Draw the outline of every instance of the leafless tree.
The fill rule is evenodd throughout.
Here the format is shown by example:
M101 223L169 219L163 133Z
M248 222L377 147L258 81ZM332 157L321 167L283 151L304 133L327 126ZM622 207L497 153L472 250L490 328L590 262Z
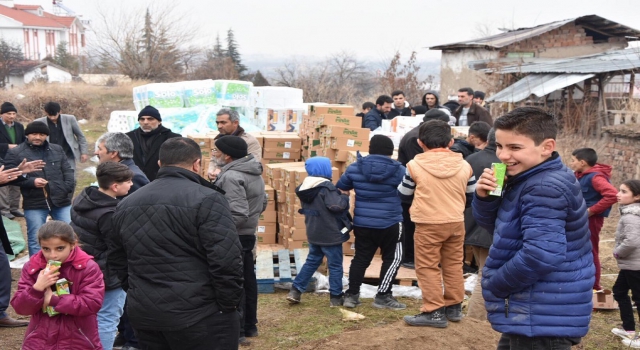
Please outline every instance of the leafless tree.
M395 90L402 90L408 99L414 99L421 98L424 91L431 89L434 84L436 79L433 75L429 75L425 78L420 78L419 72L420 68L417 62L417 52L413 51L406 62L402 63L400 51L397 51L394 56L386 67L381 79L381 85L388 94Z

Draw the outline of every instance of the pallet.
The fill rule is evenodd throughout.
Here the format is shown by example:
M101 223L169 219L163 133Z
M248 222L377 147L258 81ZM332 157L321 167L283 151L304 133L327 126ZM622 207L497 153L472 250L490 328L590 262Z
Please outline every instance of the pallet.
M366 282L371 282L375 284L379 284L380 275L380 271L382 264L382 258L379 256L375 256L367 269L364 277ZM398 284L404 286L410 286L417 285L417 278L414 270L405 268L401 266L398 271L394 284ZM343 261L343 266L345 275L348 276L349 270L353 256L344 256Z
M289 250L273 245L270 247L262 247L258 246L255 269L258 287L258 293L262 294L275 292L275 283L292 282L297 273L303 267L308 255L308 248L301 249Z

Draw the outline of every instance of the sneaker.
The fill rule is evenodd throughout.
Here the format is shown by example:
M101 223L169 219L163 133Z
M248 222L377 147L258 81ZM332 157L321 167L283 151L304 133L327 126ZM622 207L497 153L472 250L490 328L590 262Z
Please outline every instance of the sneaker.
M391 293L381 295L376 295L372 306L380 309L403 310L406 308L406 305L399 302L393 297Z
M621 328L616 327L611 330L612 333L624 339L634 339L636 334L636 332L634 331L627 331L620 327Z
M450 321L455 322L460 322L463 316L461 308L461 303L458 304L445 307L445 312L446 318Z
M362 303L360 301L359 298L359 293L357 294L350 294L346 293L344 297L344 301L343 306L349 308L354 308Z
M334 295L330 296L330 307L338 307L343 306L344 300L344 295L336 296L332 296Z
M303 294L294 287L292 287L286 298L290 303L295 304L300 303L301 299L301 294Z
M114 345L112 346L120 348L126 344L126 340L123 333L121 332L119 332L115 338L114 341Z
M640 338L636 337L632 339L622 339L622 343L626 346L632 348L640 348Z
M244 337L239 337L239 345L242 346L249 346L251 345L251 341L249 341L246 337L242 336Z
M414 316L404 316L404 320L408 325L415 326L426 326L438 328L445 328L449 325L445 314L445 309L444 307L431 312L424 312Z
M253 329L245 330L245 337L257 337L259 335L258 330L257 328L251 328Z
M401 266L409 269L415 269L415 263L411 262L404 262L406 263L401 263Z

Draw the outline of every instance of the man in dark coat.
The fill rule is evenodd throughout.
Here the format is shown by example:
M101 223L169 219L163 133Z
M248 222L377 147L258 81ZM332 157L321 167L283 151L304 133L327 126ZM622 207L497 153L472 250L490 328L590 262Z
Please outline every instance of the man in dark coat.
M127 310L131 324L136 331L141 344L151 349L234 349L238 347L239 321L238 307L243 293L243 273L242 250L228 202L217 188L198 175L201 170L201 150L195 141L183 137L168 139L159 149L160 168L157 179L128 196L120 202L113 217L113 248L107 260L112 263L127 293Z
M9 149L17 146L25 141L24 126L20 123L16 122L17 110L14 105L8 102L4 102L0 107L0 115L2 123L5 127L0 127L0 158L6 158L6 154ZM12 219L15 217L22 217L25 215L19 210L20 198L20 191L18 187L14 186L5 186L0 189L0 210L3 216Z
M24 131L28 140L8 151L6 161L7 168L17 167L25 157L28 161L41 160L47 162L42 170L27 174L27 179L19 183L23 200L23 206L27 227L29 256L34 255L41 249L37 238L37 231L46 221L49 215L55 220L70 222L71 199L75 188L75 182L74 171L69 164L67 157L62 147L48 142L47 137L50 132L47 124L40 122L31 122Z
M133 161L134 146L132 141L126 134L117 132L107 132L99 137L96 143L96 149L95 154L99 159L99 163L103 163L109 161L118 162L127 166L134 174L132 181L133 183L128 194L130 194L150 182L146 175L142 171Z
M167 139L178 137L182 135L173 132L169 129L161 125L162 119L158 110L151 106L147 106L138 113L138 119L140 127L126 134L130 137L134 144L133 161L143 171L147 178L151 181L155 179L159 169L158 160L158 155L160 147Z
M380 95L376 101L376 108L372 109L365 115L363 123L363 128L368 128L372 131L376 129L381 126L383 119L388 119L387 115L390 111L393 100L390 96L386 95Z
M0 218L0 241L2 244L2 249L0 249L0 327L22 327L27 326L29 322L14 319L6 314L6 310L9 306L11 290L11 273L9 261L6 255L16 255L10 244L6 230ZM29 169L25 168L25 164L20 164L19 168L16 168L4 170L4 166L0 168L0 186L12 185L27 180L22 175L24 169L25 173L41 169L43 165L43 161L29 162ZM0 164L4 162L0 159Z
M387 119L392 119L398 116L411 116L411 109L406 101L403 91L397 90L392 92L393 105L390 111L388 112Z
M491 126L494 124L491 116L488 111L481 106L473 102L474 92L472 88L462 88L458 90L458 101L460 105L455 111L453 115L457 120L457 126L468 126L477 121L483 121L487 123Z

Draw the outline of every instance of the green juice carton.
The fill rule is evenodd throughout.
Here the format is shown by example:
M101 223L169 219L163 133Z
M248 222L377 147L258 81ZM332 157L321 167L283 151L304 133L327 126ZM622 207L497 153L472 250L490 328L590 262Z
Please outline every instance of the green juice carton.
M496 178L497 186L494 190L489 192L489 195L496 196L501 196L502 194L505 179L506 175L506 170L507 166L503 163L492 163L491 168L493 172L493 176Z
M47 265L46 263L45 271L50 271L55 272L60 269L62 262L53 260L48 260Z
M56 282L56 292L55 292L57 296L66 295L70 294L70 287L69 289L70 282L64 278L60 279ZM42 311L45 312L51 317L59 314L59 312L55 311L53 307L52 306L48 306Z

